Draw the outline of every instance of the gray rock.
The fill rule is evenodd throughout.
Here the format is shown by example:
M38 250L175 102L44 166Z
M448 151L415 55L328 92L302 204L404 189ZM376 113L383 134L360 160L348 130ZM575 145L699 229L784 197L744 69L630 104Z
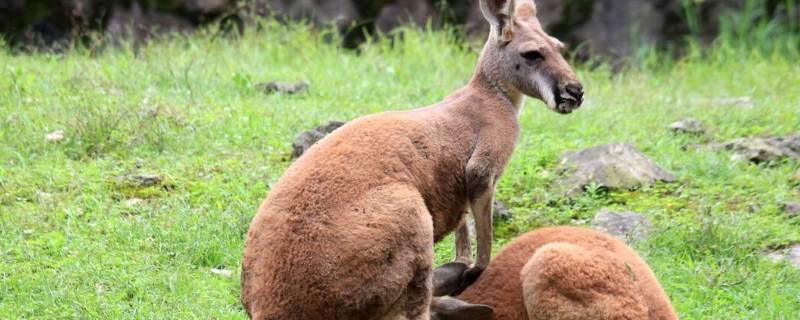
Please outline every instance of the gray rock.
M724 148L733 152L733 160L744 160L756 163L771 162L791 158L800 161L800 134L797 135L793 135L781 137L773 137L763 138L759 137L743 138L736 139L716 146Z
M324 125L319 126L311 130L306 131L298 135L294 140L292 146L293 150L291 156L293 160L298 158L316 143L326 136L345 124L344 122L336 121L332 121Z
M161 176L154 174L147 174L135 175L133 174L131 175L122 176L117 178L120 182L128 185L132 187L140 188L144 188L158 185L162 183L163 179Z
M768 253L767 257L776 262L786 261L792 265L796 268L800 269L800 244L796 244L789 247L773 251Z
M513 216L509 209L507 209L505 205L501 202L497 200L496 199L493 203L493 211L494 221L499 221L497 220L503 221L511 219Z
M296 94L306 92L309 90L310 85L307 81L303 81L298 83L293 84L275 81L269 82L257 85L267 95L277 93L292 94Z
M756 106L755 102L752 98L747 96L741 97L735 97L719 98L713 101L713 104L717 106L727 106L745 108L752 108Z
M210 272L214 274L222 277L229 278L233 275L233 271L229 269L219 268L212 268L211 267Z
M595 216L591 223L593 228L600 231L611 235L629 243L644 240L652 233L652 224L648 218L644 215L632 212L616 212L605 209L601 209Z
M782 204L782 208L783 212L788 216L786 217L792 218L800 216L800 203L796 202L786 202Z
M56 143L60 142L65 139L64 138L64 131L62 130L55 130L45 136L45 142Z
M139 207L143 204L144 204L144 200L139 198L129 198L131 199L127 199L123 202L125 206L132 208Z
M704 124L700 121L692 118L688 118L673 123L669 125L669 129L674 132L678 133L682 133L695 134L701 135L706 133L706 129Z
M587 186L594 184L611 189L634 189L644 186L648 186L660 181L667 182L673 182L677 179L672 173L658 166L649 158L629 144L611 144L594 147L578 152L567 152L563 155L559 165L562 178L556 182L558 188L568 196L573 197L582 193Z

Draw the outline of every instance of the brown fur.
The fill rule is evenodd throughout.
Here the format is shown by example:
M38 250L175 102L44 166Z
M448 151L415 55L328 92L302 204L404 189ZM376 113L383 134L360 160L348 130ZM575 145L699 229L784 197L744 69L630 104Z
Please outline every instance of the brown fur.
M501 42L495 34L488 40L471 82L438 104L416 110L383 113L354 120L316 144L288 169L261 206L248 231L242 269L242 302L253 319L428 319L431 294L432 245L457 227L468 209L474 214L478 231L478 265L473 269L479 273L488 263L491 246L491 202L495 182L502 172L515 147L519 131L517 116L524 95L542 96L523 73L535 73L552 81L552 90L564 95L564 85L579 86L571 69L561 57L522 66L517 46L540 40L539 46L549 48L553 43L527 20L519 22L511 43ZM571 97L550 105L555 111L566 112L578 107L582 99L573 90Z
M563 319L586 320L592 319L605 320L657 320L678 319L670 302L650 268L633 250L617 239L591 229L574 227L554 227L540 229L521 236L503 249L475 283L464 291L458 298L466 302L493 306L495 320L528 320Z

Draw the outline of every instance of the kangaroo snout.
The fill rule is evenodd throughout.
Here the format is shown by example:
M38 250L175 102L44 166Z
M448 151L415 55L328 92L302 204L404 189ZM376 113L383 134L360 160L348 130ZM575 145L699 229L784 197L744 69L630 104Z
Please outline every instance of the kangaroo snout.
M584 93L583 87L578 81L571 81L559 86L559 92L557 95L557 106L556 111L563 114L567 114L577 109L582 105Z

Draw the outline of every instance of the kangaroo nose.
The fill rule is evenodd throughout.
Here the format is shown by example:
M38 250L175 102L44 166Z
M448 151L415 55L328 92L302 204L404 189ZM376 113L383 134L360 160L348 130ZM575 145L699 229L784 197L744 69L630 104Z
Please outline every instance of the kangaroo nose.
M571 83L565 86L565 90L579 101L583 101L582 100L584 93L582 85L579 83Z

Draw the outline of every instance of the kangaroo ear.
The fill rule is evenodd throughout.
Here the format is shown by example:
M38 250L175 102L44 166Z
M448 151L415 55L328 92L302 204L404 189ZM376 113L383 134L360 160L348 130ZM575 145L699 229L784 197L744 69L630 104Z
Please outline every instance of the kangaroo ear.
M489 22L491 29L491 35L496 37L502 41L507 42L511 40L512 35L512 29L514 21L515 5L515 0L480 0L479 2L480 8L485 18Z
M436 268L433 272L433 296L437 297L450 295L460 289L462 285L464 272L470 267L464 263L456 262L451 262Z
M486 320L491 319L495 311L490 306L477 304L472 304L453 298L436 298L431 305L431 320Z

